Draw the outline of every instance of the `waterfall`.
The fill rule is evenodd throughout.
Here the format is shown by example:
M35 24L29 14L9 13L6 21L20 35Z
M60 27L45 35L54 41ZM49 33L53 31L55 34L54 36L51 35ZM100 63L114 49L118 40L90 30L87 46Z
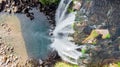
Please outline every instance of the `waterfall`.
M80 56L81 57L83 57L83 53L79 51L76 50L78 49L86 48L90 45L83 45L79 46L74 44L73 42L69 41L68 36L70 34L74 33L74 31L71 25L75 22L74 19L75 21L75 16L76 12L67 13L67 8L68 10L69 4L73 1L71 0L61 0L58 8L56 12L56 19L55 17L56 22L56 26L54 31L53 32L54 41L53 42L51 45L51 49L52 48L57 51L59 55L64 61L74 64L78 64ZM89 56L88 54L84 54L84 56ZM92 48L94 47L93 45Z

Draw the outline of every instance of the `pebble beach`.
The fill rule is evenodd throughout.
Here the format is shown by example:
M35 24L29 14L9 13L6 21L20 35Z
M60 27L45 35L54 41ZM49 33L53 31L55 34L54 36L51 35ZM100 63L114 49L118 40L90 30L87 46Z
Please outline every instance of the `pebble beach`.
M0 67L17 67L18 64L18 67L23 65L23 67L26 62L28 58L27 52L26 49L24 40L22 36L20 25L20 22L18 18L17 20L17 17L12 15L8 15L10 16L7 16L5 20L2 22L0 22ZM4 17L3 15L1 18Z

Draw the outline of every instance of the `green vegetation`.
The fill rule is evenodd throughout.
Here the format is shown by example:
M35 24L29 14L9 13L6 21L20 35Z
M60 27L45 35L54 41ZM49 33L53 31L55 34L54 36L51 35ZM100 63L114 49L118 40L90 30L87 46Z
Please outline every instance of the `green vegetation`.
M120 67L120 62L117 63L118 67Z
M80 67L78 65L74 65L63 62L57 62L54 67Z
M95 41L93 41L92 44L95 45L98 43Z
M83 53L81 54L85 54L86 53L86 49L82 48L81 52Z
M104 39L108 39L112 36L109 34L108 34L104 37L102 38Z
M69 13L74 12L74 9L70 8L68 8L68 11Z
M111 63L107 65L103 66L106 67L120 67L120 62L116 62L118 63Z
M59 0L39 0L39 2L40 2L44 5L46 5L57 4L59 3Z
M85 39L82 43L87 43L90 39L94 45L95 44L96 44L95 40L93 43L93 41L98 35L99 37L99 33L98 33L94 30L92 30L91 34L86 38Z
M71 26L74 30L75 28L75 24L74 22Z
M94 29L91 34L91 37L95 38L96 37L99 35Z

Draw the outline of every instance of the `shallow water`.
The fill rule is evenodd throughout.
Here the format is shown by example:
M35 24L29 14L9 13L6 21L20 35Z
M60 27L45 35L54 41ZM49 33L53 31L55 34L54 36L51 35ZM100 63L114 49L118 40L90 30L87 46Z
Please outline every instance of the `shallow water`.
M48 39L49 35L48 37L49 29L49 25L47 20L45 16L43 16L45 15L39 12L40 11L35 10L34 13L35 19L31 21L30 19L23 15L18 15L19 19L20 17L22 31L24 39L26 43L26 46L28 53L29 56L37 58L44 58L48 52L49 51L48 47L49 49L48 45L50 44L50 40Z
M51 42L49 38L50 38L48 34L49 32L49 27L50 29L49 25L50 26L47 20L47 19L44 14L39 12L39 11L35 9L34 8L32 12L34 13L35 19L31 21L28 17L25 16L25 14L15 14L19 19L21 23L20 22L21 26L22 33L26 46L27 52L29 57L39 58L43 58L47 57L47 55L49 51L49 45ZM0 13L3 14L7 14L5 13Z

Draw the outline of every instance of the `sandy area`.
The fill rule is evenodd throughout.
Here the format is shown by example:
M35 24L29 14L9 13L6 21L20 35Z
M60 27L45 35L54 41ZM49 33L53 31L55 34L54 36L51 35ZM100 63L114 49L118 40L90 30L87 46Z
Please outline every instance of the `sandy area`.
M5 42L11 44L14 48L15 52L19 57L20 55L20 57L22 61L20 62L24 63L25 63L25 62L28 58L27 52L26 49L24 40L21 32L21 28L19 19L15 16L13 15L9 15L11 16L6 16L6 19L4 23L8 25L4 25L1 29L0 32L4 32L3 35L5 36L9 36L7 37L6 38L7 42Z

